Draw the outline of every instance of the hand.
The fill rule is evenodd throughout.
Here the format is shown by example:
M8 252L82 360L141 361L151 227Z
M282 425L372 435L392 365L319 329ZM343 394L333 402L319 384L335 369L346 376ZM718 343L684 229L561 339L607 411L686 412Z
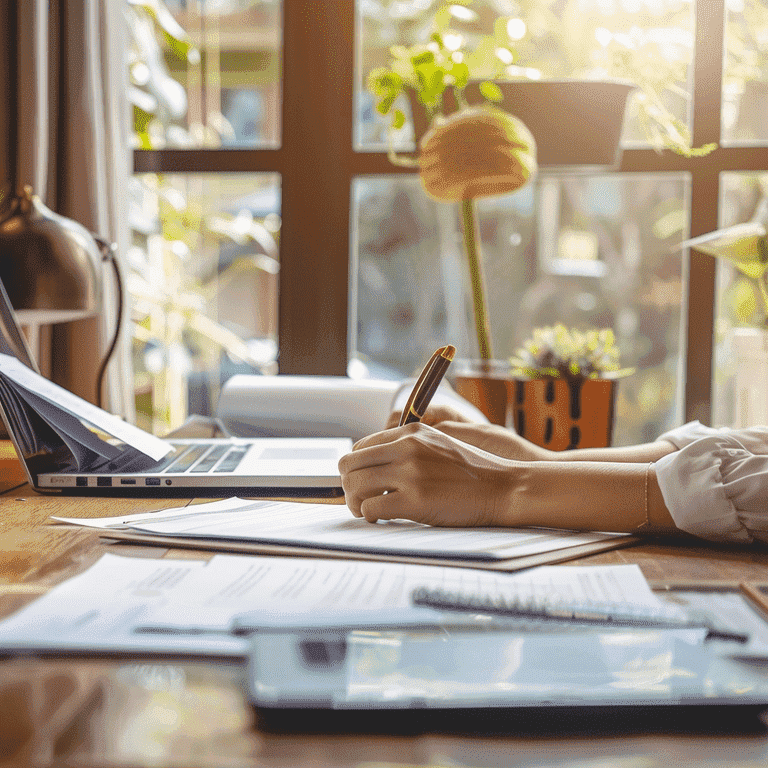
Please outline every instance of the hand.
M501 426L475 423L450 406L436 405L428 408L421 422L431 426L459 440L504 458L519 461L549 461L563 458L556 453L540 447L526 440L513 431ZM390 414L386 426L387 430L399 424L400 412Z
M509 523L516 464L461 441L439 430L422 423L413 424L377 433L358 442L352 452L343 457L339 464L347 504L355 517L363 517L370 522L402 518L437 526L486 526Z
M460 412L452 407L445 405L430 405L421 420L421 423L433 426L437 426L443 422L455 422L474 423ZM389 429L398 426L401 415L401 411L397 411L390 414L386 423L385 429Z

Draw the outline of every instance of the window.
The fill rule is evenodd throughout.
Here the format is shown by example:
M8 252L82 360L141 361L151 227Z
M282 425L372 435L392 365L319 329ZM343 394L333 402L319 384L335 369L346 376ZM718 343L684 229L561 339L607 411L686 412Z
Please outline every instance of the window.
M281 175L268 169L276 163L263 158L280 147L281 117L281 1L206 3L195 0L168 0L164 3L127 3L126 10L130 38L129 67L134 118L135 173L130 183L130 218L133 242L127 255L134 334L134 367L136 374L137 416L144 428L161 434L178 425L191 413L211 414L222 382L236 372L276 373L277 369L277 297L280 254Z
M166 0L169 18L149 15L137 28L144 45L131 63L137 138L134 154L134 321L139 409L156 432L176 425L186 410L206 413L225 377L236 371L399 377L416 369L438 344L450 341L471 357L465 269L456 240L458 225L453 209L426 200L412 171L392 165L386 155L388 137L363 86L366 72L386 59L390 45L416 41L440 0L229 0L210 7L197 0ZM502 17L525 19L516 65L552 78L595 73L606 68L609 43L618 35L631 35L650 68L668 67L680 87L662 105L691 128L694 146L717 141L721 147L704 158L687 158L649 146L636 101L628 108L620 167L600 174L545 174L515 194L481 201L480 216L497 357L509 356L533 327L558 320L613 325L627 363L639 371L621 383L616 432L624 443L645 440L682 419L713 419L712 380L716 380L714 418L726 419L728 364L719 338L727 324L715 319L716 266L709 257L675 251L676 242L752 215L765 188L767 118L757 113L768 100L753 94L766 86L766 4L760 0L541 0L474 0L466 34L484 34ZM718 276L718 317L726 311L727 280ZM407 127L394 139L401 150L413 147ZM142 304L139 293L149 285L158 290L155 298ZM208 336L189 326L203 315ZM164 380L159 372L170 363L174 381ZM160 70L165 92L152 85ZM574 34L576 22L591 34Z

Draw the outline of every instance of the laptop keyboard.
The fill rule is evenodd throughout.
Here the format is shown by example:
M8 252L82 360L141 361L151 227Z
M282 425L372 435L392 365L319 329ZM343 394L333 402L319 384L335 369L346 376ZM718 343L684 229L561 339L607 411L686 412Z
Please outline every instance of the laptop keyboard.
M202 473L209 472L224 455L227 451L229 447L227 446L216 446L200 461L190 470L195 473Z
M220 472L225 473L232 472L236 470L241 461L244 457L247 449L244 448L240 449L231 449L222 462L213 470L218 473Z
M247 447L221 445L212 447L203 443L202 445L198 445L174 447L180 449L181 453L177 451L171 454L169 462L163 466L155 469L155 471L178 473L186 472L197 473L206 473L212 470L216 473L230 473L235 471L244 457L248 449Z

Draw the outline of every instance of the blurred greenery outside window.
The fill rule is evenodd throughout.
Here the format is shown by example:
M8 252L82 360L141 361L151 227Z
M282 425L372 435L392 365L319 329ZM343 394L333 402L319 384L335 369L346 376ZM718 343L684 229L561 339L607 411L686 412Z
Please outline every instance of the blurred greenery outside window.
M211 414L222 383L233 373L275 373L277 352L276 304L279 269L280 202L281 187L278 173L137 173L131 178L129 193L132 245L126 259L128 268L127 288L131 301L137 417L141 426L160 435L180 425L190 413ZM277 147L280 129L280 0L205 2L194 0L125 0L130 41L129 58L130 93L134 117L134 149L185 151Z
M482 201L479 210L497 358L510 355L535 326L561 322L615 327L625 364L639 370L619 387L616 433L622 443L646 441L684 418L686 259L673 245L689 235L692 192L689 173L648 172L545 176L513 195ZM219 172L138 173L133 177L131 195L134 240L130 264L138 411L148 427L161 434L189 414L211 411L222 382L233 372L275 373L279 353L278 302L281 184L279 173L235 173L226 161ZM132 31L130 61L136 149L198 152L280 148L281 114L281 0L151 0L125 0ZM455 210L427 200L415 175L379 173L351 176L348 375L396 378L411 374L440 343L454 342L463 356L472 356L469 296ZM525 78L626 77L628 65L669 84L657 106L690 127L696 4L688 0L460 0L452 6L456 30L471 42L506 25L515 54L503 74ZM357 0L353 143L359 154L384 153L390 141L403 152L414 149L410 122L391 137L364 84L368 71L388 62L391 45L410 45L429 34L428 22L443 0ZM759 145L768 139L767 98L752 95L767 87L768 20L765 0L726 0L725 55L722 82L721 145ZM764 189L755 173L722 175L721 201L731 201L719 211L722 225L751 216ZM628 107L622 146L652 150L642 123L642 93ZM717 344L731 319L729 283L718 272ZM727 400L728 350L716 347L715 397ZM311 77L293 87L312 89ZM727 418L726 410L715 408L716 418ZM141 296L152 285L156 296Z

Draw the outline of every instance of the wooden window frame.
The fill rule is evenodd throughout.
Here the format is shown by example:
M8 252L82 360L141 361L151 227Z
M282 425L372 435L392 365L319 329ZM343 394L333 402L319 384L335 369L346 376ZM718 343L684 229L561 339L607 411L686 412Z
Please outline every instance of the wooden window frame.
M348 359L350 268L353 239L351 188L354 177L414 172L393 166L382 152L355 152L353 144L356 44L355 0L283 0L282 145L277 149L143 150L134 151L134 172L190 173L265 172L281 174L281 263L278 318L279 373L291 374L345 375ZM692 237L717 229L721 173L728 172L754 172L768 170L768 148L756 146L725 146L702 158L688 159L667 151L659 153L651 149L625 149L617 173L686 173L690 180L690 233ZM684 374L684 413L686 420L711 421L715 287L715 261L691 251L687 266L687 296L696 298L685 302ZM696 0L692 127L694 146L720 141L725 14L725 0Z

